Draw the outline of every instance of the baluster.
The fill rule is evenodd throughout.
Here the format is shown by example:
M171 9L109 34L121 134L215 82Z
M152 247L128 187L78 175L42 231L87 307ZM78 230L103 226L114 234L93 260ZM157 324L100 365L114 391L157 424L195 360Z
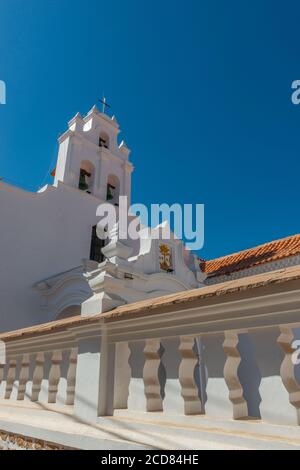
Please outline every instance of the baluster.
M3 379L3 375L1 375L1 371L3 370L6 363L6 346L4 342L0 340L0 384Z
M147 403L146 405L147 411L163 411L163 404L161 394L161 388L159 378L159 368L161 364L161 345L160 340L152 339L154 340L146 340L144 351L145 359L145 363L143 371L144 389Z
M224 377L229 390L229 398L233 405L233 419L240 419L248 416L248 406L243 394L243 388L240 382L238 375L238 369L241 361L241 357L239 351L238 352L239 337L238 333L234 332L226 331L225 334L225 339L223 345L223 349L227 356L227 359L224 368Z
M61 350L57 350L53 352L51 360L52 365L51 366L49 373L49 377L48 381L49 385L48 390L48 403L56 403L56 399L58 388L59 381L61 376L61 371L60 366L62 359L62 354Z
M116 343L116 353L115 376L114 399L114 409L127 409L128 405L129 390L129 386L131 377L131 369L129 363L129 359L131 352L129 347L128 342Z
M4 374L5 364L1 364L0 362L0 386L3 381L4 379Z
M76 376L77 358L77 349L73 349L70 351L69 362L69 366L67 374L67 380L66 401L66 405L72 405L74 404L75 392Z
M40 352L42 353L37 353L35 362L35 366L33 375L32 390L31 397L31 401L34 402L38 401L39 395L41 388L42 381L44 377L44 364L45 360L44 353Z
M5 364L1 364L0 362L0 387L1 397L2 395L2 390L1 385L4 380Z
M15 360L10 360L9 363L9 367L8 369L6 382L5 399L10 399L16 375L16 369L17 361Z
M198 390L194 377L195 369L198 363L198 358L195 351L196 346L195 343L195 338L191 337L181 336L180 341L179 350L181 354L182 358L179 368L179 379L181 386L181 392L184 402L184 414L187 415L201 414L202 410L202 406Z
M282 349L285 355L281 365L280 372L283 383L289 395L289 400L291 405L295 407L297 415L297 423L300 424L300 387L295 376L295 365L293 359L293 355L295 352L293 345L294 338L294 334L292 328L281 326L280 329L280 335L278 339L278 342Z
M22 358L20 374L19 375L19 383L17 396L17 400L24 400L26 388L26 385L29 379L29 365L30 361L29 354L24 354Z

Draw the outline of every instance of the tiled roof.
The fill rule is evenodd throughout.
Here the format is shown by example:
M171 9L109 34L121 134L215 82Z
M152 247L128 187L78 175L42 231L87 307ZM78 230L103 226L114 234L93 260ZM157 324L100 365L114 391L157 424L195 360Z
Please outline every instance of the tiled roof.
M249 249L236 253L211 260L207 261L201 259L201 268L211 277L230 274L234 272L242 270L269 262L275 261L295 255L300 254L300 234L277 240Z
M80 315L33 326L19 330L0 334L0 341L11 341L31 336L48 334L68 328L91 324L96 327L100 324L104 324L121 320L150 315L156 315L181 309L195 308L195 305L200 306L205 305L204 302L209 302L209 305L213 305L220 297L224 297L224 301L230 300L232 295L243 292L246 297L251 295L252 290L264 289L264 295L266 287L276 286L280 289L292 282L297 281L298 284L300 280L300 266L294 266L279 270L229 281L213 285L168 295L157 298L148 299L134 303L121 306L109 312L97 314L97 315L84 317Z

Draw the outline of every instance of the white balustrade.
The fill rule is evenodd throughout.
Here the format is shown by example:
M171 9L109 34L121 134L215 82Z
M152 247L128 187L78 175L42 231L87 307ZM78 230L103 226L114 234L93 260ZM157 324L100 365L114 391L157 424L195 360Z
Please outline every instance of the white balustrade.
M300 371L295 362L295 348L294 341L300 337L300 327L283 325L278 327L234 330L227 330L215 333L205 332L200 335L186 334L161 338L139 338L135 341L112 340L106 330L98 330L79 333L66 346L57 340L26 350L27 343L9 344L6 365L0 363L0 399L15 401L29 400L36 402L72 406L75 418L89 422L97 422L103 416L110 416L117 409L119 414L137 411L156 412L172 415L190 415L197 419L203 414L220 418L241 419L252 417L279 424L300 424Z

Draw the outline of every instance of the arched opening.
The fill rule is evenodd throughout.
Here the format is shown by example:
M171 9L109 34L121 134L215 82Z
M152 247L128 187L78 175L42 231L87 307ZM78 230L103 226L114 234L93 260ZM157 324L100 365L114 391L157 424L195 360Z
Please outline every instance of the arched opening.
M104 256L102 252L102 249L105 245L105 240L102 239L97 236L97 226L94 226L92 229L91 243L90 252L90 259L99 263L103 262L105 257Z
M106 133L102 132L101 133L99 137L99 147L103 147L108 149L109 147L109 137Z
M95 171L94 166L91 162L87 161L82 161L80 167L80 171L78 187L81 190L90 194L91 194L93 187L94 175Z
M107 191L106 200L117 206L118 206L119 202L120 188L120 182L117 176L115 175L109 175L107 181Z

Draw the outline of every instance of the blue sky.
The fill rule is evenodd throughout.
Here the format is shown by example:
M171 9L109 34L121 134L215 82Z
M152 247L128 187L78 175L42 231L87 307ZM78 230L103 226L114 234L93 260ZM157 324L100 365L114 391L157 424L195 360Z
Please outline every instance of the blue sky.
M67 121L77 112L86 113L104 92L111 104L123 131L122 135L132 150L131 159L136 168L133 177L133 202L149 203L205 203L205 246L199 255L209 258L233 252L277 238L300 232L299 178L300 162L300 107L291 103L291 82L300 78L299 31L300 2L200 0L171 1L109 0L0 0L0 79L7 83L7 104L0 107L0 175L29 190L36 190L42 183L49 182L47 171L57 152L57 135L65 130Z

